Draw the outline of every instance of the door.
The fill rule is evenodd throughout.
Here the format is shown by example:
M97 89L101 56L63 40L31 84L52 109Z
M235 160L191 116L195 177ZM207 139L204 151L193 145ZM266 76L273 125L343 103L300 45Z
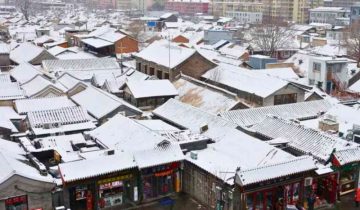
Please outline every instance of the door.
M331 81L327 81L326 90L328 92L332 91L331 90L331 86L332 82Z

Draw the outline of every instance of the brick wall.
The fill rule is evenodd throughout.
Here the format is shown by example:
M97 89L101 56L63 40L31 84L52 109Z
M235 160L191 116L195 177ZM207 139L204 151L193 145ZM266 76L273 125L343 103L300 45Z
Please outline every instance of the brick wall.
M138 41L129 37L125 37L115 43L115 50L118 54L122 52L123 53L131 53L138 52ZM121 51L121 47L123 48Z

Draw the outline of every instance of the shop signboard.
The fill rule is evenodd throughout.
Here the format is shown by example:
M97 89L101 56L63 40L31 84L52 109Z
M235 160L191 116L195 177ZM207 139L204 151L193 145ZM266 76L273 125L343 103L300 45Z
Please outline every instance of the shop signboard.
M169 170L167 171L156 173L155 172L155 177L166 176L171 174L175 171L173 170Z
M351 165L346 165L338 167L334 166L331 166L331 169L334 171L339 171L348 170L356 167L360 167L360 162L356 162L358 163L349 164Z
M133 175L131 174L126 174L128 175L119 176L106 179L100 180L99 179L98 184L106 184L118 181L132 178Z
M22 195L24 196L19 196L6 199L5 202L5 209L8 210L28 210L28 206L27 195Z
M122 194L119 194L115 195L103 198L105 203L105 207L109 207L119 205L123 203L123 201Z
M255 184L247 186L244 187L244 192L253 191L260 190L258 189L263 189L268 187L280 185L290 182L292 182L301 178L303 178L303 174L295 174L297 175L288 176L275 179L269 180L268 181Z

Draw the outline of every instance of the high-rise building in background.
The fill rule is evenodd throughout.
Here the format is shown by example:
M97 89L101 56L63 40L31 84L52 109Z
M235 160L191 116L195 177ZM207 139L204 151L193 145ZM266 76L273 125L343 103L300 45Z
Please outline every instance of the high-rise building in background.
M86 5L97 9L115 9L116 7L117 0L86 0Z
M238 0L231 2L224 0L216 1L211 2L210 10L213 14L217 15L222 16L234 17L238 19L245 19L244 16L253 18L247 18L248 22L258 22L255 20L260 19L263 21L268 21L275 18L280 18L302 24L309 22L309 9L316 8L324 5L323 0Z

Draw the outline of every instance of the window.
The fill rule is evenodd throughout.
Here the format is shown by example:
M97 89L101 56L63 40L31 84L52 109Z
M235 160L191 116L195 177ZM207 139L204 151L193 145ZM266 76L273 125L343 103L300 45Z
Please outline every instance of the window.
M295 103L297 102L297 95L295 92L294 94L290 94L276 95L274 97L274 105L286 104Z
M316 71L320 71L321 69L321 64L319 63L314 62L313 65L313 70Z

